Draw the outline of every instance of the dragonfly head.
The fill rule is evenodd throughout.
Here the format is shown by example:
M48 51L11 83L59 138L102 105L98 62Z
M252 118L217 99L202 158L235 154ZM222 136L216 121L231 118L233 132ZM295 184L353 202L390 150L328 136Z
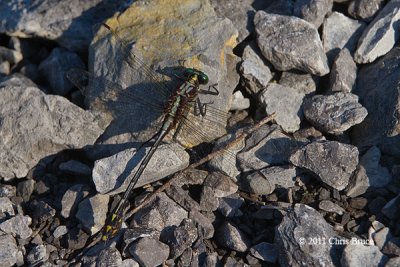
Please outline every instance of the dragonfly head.
M208 83L209 79L207 75L203 72L193 68L187 68L186 71L186 73L188 77L192 76L196 76L199 83L204 85Z

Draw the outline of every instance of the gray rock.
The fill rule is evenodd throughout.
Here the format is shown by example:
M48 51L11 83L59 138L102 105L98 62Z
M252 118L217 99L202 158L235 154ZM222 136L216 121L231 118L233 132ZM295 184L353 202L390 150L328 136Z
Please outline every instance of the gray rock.
M0 218L1 218L9 216L14 216L15 214L13 206L13 204L8 197L0 197Z
M76 250L84 248L86 244L88 237L89 237L87 233L81 229L76 227L69 231L65 237L66 239L67 248L72 250Z
M133 259L132 258L128 258L128 259L123 260L121 266L124 267L139 267L139 263Z
M6 61L10 63L8 64L14 65L20 62L23 58L22 54L20 52L4 47L0 46L0 62Z
M239 180L239 186L240 190L247 192L251 194L262 195L266 195L270 194L275 190L275 186L258 171L253 172L253 173L246 175Z
M77 184L72 186L66 191L61 200L61 214L64 218L68 218L72 215L74 215L78 206L82 199L88 195L88 192L84 190L84 186L81 184Z
M346 195L352 197L356 197L367 192L368 189L372 189L386 186L392 179L388 169L380 165L380 161L381 155L379 148L373 146L360 158L360 162L346 189Z
M357 67L348 49L344 47L340 52L335 59L333 65L331 69L330 78L330 85L329 92L335 92L339 91L344 92L351 92L355 87L356 83L357 71Z
M288 189L295 186L296 174L296 168L292 166L287 165L285 166L274 166L270 167L260 170L260 172L263 176L263 177L269 181L269 183L274 185L277 187L285 188Z
M0 237L0 261L2 266L14 266L17 262L18 249L17 244L14 238L10 235L5 234L1 234Z
M104 3L98 0L92 0L84 3L78 0L70 2L41 1L40 4L15 0L0 3L0 32L23 38L36 37L54 40L59 44L71 50L84 51L87 47L92 39L92 26L110 17L125 1L116 1Z
M175 88L179 80L168 82L169 78L156 75L156 82L153 76L143 71L144 67L139 61L148 63L146 69L154 74L151 68L162 72L168 75L176 74L176 68L178 62L185 62L185 66L196 67L208 75L210 83L202 89L215 84L220 95L202 95L201 99L203 103L211 103L206 107L210 115L215 108L219 111L225 111L229 109L233 90L239 82L239 76L236 70L236 66L240 59L231 52L236 43L237 32L230 20L217 17L214 10L209 1L203 2L198 1L194 4L187 2L182 2L179 8L166 2L147 2L144 9L142 1L134 2L126 12L121 13L118 18L110 18L107 22L128 45L125 50L112 39L109 31L103 27L97 32L96 40L89 49L89 70L96 77L101 77L110 81L118 81L125 89L128 84L130 92L140 89L145 98L144 109L136 106L124 105L120 113L126 114L120 118L115 118L102 137L111 142L119 141L123 138L115 139L115 133L129 133L124 141L145 141L155 134L148 129L150 122L155 122L156 118L163 113L168 93L160 83ZM178 140L184 144L194 146L200 143L210 141L224 134L226 121L219 120L215 124L215 116L202 119L198 116L189 116L190 126L201 130L203 136L194 138L193 130L184 129L180 133ZM105 83L94 83L89 96L91 107L95 108L97 99L93 99L110 89ZM105 110L108 117L106 121L111 119L118 107L114 106L114 110ZM131 56L126 56L130 51L137 59L134 63ZM136 23L131 20L132 16L142 23ZM165 21L164 27L160 27L159 21ZM189 49L183 49L182 42L184 42ZM156 13L157 20L151 19ZM209 38L209 36L218 36L218 38ZM153 107L161 104L158 109ZM225 60L215 60L221 57Z
M366 198L362 197L356 197L358 198L354 198L350 199L350 204L349 202L350 207L355 208L353 209L358 209L360 210L365 208L368 202L368 200Z
M217 234L216 239L220 245L225 247L239 252L244 252L248 250L249 248L250 242L243 232L241 231L235 226L229 222L224 222L220 227L217 232Z
M241 173L236 165L236 158L237 154L244 148L245 144L245 140L244 139L239 142L235 143L233 146L228 149L226 149L223 153L212 158L209 163L210 167L214 170L216 170L233 178L234 180ZM222 137L215 142L214 151L222 148L234 139L235 135L231 134Z
M360 103L367 109L369 114L361 124L355 126L352 131L352 140L355 145L362 149L375 145L379 147L382 153L398 158L400 158L400 151L398 148L400 145L400 136L395 134L398 130L399 126L399 119L397 115L399 113L400 101L399 94L400 96L400 67L398 63L400 56L400 48L396 47L390 52L377 62L362 68L359 73L357 80L357 89L356 93L360 98Z
M319 191L319 200L326 200L330 199L331 192L329 192L331 191L323 187L321 187L321 189Z
M18 183L17 188L17 194L23 198L24 202L28 202L30 198L32 193L33 193L35 184L35 180L31 179L27 179L29 180L22 181Z
M260 100L261 106L265 108L266 114L270 115L275 112L276 114L275 120L278 125L280 125L285 132L293 133L299 129L302 115L301 105L302 105L304 95L299 93L294 89L287 87L275 83L271 83L265 90L261 92L260 96Z
M126 229L125 230L123 234L122 252L122 256L125 257L130 254L129 253L129 246L134 242L141 238L145 237L149 237L158 239L160 236L160 232L152 229L140 227L130 227Z
M11 67L8 61L3 61L2 63L0 60L0 74L3 75L9 75L11 71Z
M83 201L79 203L78 210L76 214L76 218L80 221L85 230L89 232L92 235L100 231L102 227L105 223L107 214L108 207L109 197L108 195L96 194L95 196L88 198L84 199Z
M233 95L232 104L230 108L230 111L240 110L244 110L250 107L250 101L247 97L246 99L241 92L242 91L236 91Z
M331 95L316 95L310 99L307 99L304 103L303 107L304 115L311 124L323 132L339 135L353 126L362 122L368 114L367 110L358 102L358 96L351 93L338 92Z
M200 209L203 211L216 211L219 205L219 200L216 196L214 191L213 188L207 186L203 186L202 190L200 194L200 201L199 199L200 205Z
M400 238L398 237L394 237L390 239L383 248L382 251L384 253L387 255L392 256L400 256Z
M383 6L385 1L383 0L356 0L350 2L348 8L348 14L355 18L362 19L368 21L372 20L375 15Z
M253 0L245 0L238 2L231 2L223 0L214 0L210 1L214 8L216 13L220 17L225 17L231 20L238 29L239 35L237 38L239 43L243 41L254 29L254 26L252 22L255 14L255 10L252 6Z
M346 211L343 208L329 200L322 200L319 204L319 209L329 212L331 212L341 215Z
M161 194L157 194L153 201L152 201L134 215L134 225L157 230L162 231L166 227L176 225L174 226L178 226L181 224L182 220L188 217L188 213L181 207L179 206L173 201L164 193L159 193Z
M78 55L75 53L63 48L54 48L47 59L41 62L39 66L39 71L43 77L44 77L54 93L60 95L67 95L75 87L72 83L67 80L66 76L66 71L72 68L77 68L84 69L85 65Z
M382 209L382 213L387 217L390 219L395 219L399 217L400 211L400 193L398 196L390 200Z
M365 246L361 244L348 244L344 249L341 260L341 265L344 267L354 267L358 266L373 267L383 267L388 258L380 252L378 247L374 246Z
M203 237L205 239L209 239L213 237L214 233L214 228L211 220L198 211L194 210L191 210L189 214L189 218L193 221L196 226L198 230L199 236Z
M244 49L242 57L242 62L240 66L240 71L245 87L250 94L256 94L267 86L269 82L272 78L271 72L269 68L264 62L260 55L258 55L262 52L257 53L259 50L256 44L248 44Z
M299 148L301 143L282 133L282 132L276 124L272 126L263 126L251 134L251 135L246 141L246 146L237 156L240 167L243 171L259 170L272 165L281 165L289 163L289 158L293 151Z
M132 245L129 249L130 253L141 266L155 266L162 265L164 261L168 260L169 252L169 246L155 239L151 238L144 237L137 242ZM156 251L158 253L153 253Z
M0 197L6 197L10 198L11 197L16 196L16 187L11 185L0 184Z
M231 178L225 175L218 172L212 172L205 178L203 186L206 186L212 188L214 192L214 195L219 198L228 196L233 194L237 192L238 188L238 186L233 182Z
M66 234L67 232L68 234L68 229L65 225L61 225L59 226L54 230L53 235L55 239L57 239Z
M288 87L295 89L298 93L305 95L311 94L315 92L316 91L318 79L310 74L297 72L283 72L279 81L279 84L283 86Z
M391 0L378 14L365 30L360 38L357 50L354 55L354 58L357 63L362 64L373 62L377 58L385 54L391 50L399 39L397 32L400 30L400 26L397 22L400 18L400 0Z
M96 266L103 267L118 267L122 265L122 257L119 251L115 248L109 248L103 249L99 254L96 259Z
M372 237L376 245L379 249L380 250L382 250L386 243L393 237L391 233L390 234L390 229L387 227L385 227L377 231L372 234Z
M65 149L80 148L88 144L92 144L101 133L101 130L95 121L95 117L91 114L74 105L64 98L59 96L47 95L33 85L33 83L19 76L12 76L0 84L0 118L2 125L0 132L3 141L0 144L0 176L7 180L17 177L25 177L30 169L36 165L39 160Z
M341 13L335 11L330 14L326 19L323 25L322 30L322 39L324 50L327 55L331 63L336 56L343 48L347 48L352 55L356 49L358 40L362 33L366 25L362 22L357 21L347 17Z
M227 267L250 267L250 265L244 263L243 260L236 260L236 259L232 257L227 257L224 266Z
M225 217L239 217L243 215L244 214L240 211L240 207L244 204L244 199L239 196L240 195L235 194L230 196L224 197L219 199L219 204L218 211Z
M133 176L139 167L143 157L147 154L151 147L145 147L147 148L137 151L134 149L128 149L106 158L101 159L96 161L92 173L97 192L101 193L116 194L124 192ZM138 188L146 184L156 181L185 168L189 165L189 156L180 145L175 143L171 144L160 145L152 157L140 178L134 188Z
M302 141L305 143L318 140L326 140L325 136L318 130L314 127L310 125L303 128L303 127L298 131L294 133L293 132L293 137L295 140Z
M206 177L208 176L209 172L202 170L189 168L182 171L180 176L175 179L174 179L172 184L176 186L181 187L185 185L201 185L203 184Z
M190 266L192 259L193 250L191 248L187 248L182 254L179 259L178 263L178 266Z
M182 253L194 243L198 237L198 232L196 227L191 219L184 219L181 224L181 225L177 227L167 231L161 234L160 239L164 243L169 245L170 251L170 258L175 259L183 254Z
M219 266L221 265L221 261L219 260L218 255L215 251L214 253L207 253L204 258L203 266L211 267L212 266Z
M374 231L378 231L384 228L386 226L380 222L376 220L375 220L371 223L371 227L373 227Z
M90 167L83 163L75 160L69 160L69 161L61 163L59 166L59 169L64 172L71 174L76 175L88 176L92 174L92 171Z
M168 196L187 211L195 210L199 210L201 209L199 203L194 200L189 194L189 192L185 190L178 186L172 185L164 192L168 195Z
M318 141L309 144L293 153L290 159L291 163L295 165L306 169L317 175L320 180L327 185L332 187L340 191L346 187L353 172L356 168L358 163L358 152L357 148L351 145L341 143L334 141Z
M31 217L18 214L18 215L9 219L5 221L0 224L0 230L8 234L12 234L17 236L18 238L25 239L29 238L32 234L33 232L31 228L29 226L32 222L32 221Z
M393 257L395 258L391 258L386 262L385 267L396 267L400 266L400 257Z
M277 259L278 255L278 252L275 245L270 243L264 242L262 242L250 248L250 253L255 257L263 261L271 263L275 263Z
M270 14L266 13L262 11L258 11L255 16L255 25L257 36L257 42L264 56L273 64L276 69L283 71L294 69L300 70L320 76L326 75L329 71L327 59L322 47L317 30L313 25L299 18Z
M27 262L31 264L34 264L42 261L46 261L47 260L49 256L47 252L46 247L45 245L38 245L34 247L33 247L27 256Z
M295 204L294 208L290 208L280 224L275 231L275 242L279 255L278 260L281 266L339 266L339 255L328 241L332 238L336 238L336 234L331 225L326 222L322 215L312 208L303 204ZM309 240L321 240L314 242Z
M32 212L33 225L36 225L44 223L48 220L53 218L56 214L56 210L49 205L49 204L44 201L40 200L41 201L34 200L29 203L30 205L30 209Z
M333 0L297 0L294 4L293 14L298 17L303 19L313 24L316 29L320 27L324 19L326 14L332 10Z

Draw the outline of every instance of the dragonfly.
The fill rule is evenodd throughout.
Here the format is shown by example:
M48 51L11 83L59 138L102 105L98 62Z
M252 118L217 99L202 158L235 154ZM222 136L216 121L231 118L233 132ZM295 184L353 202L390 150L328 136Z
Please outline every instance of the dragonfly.
M163 103L157 103L137 94L131 93L128 89L101 77L96 77L87 71L75 69L68 71L67 78L82 91L85 96L90 96L90 88L102 87L106 88L104 93L99 96L101 105L107 109L111 108L115 117L129 115L132 106L139 105L160 111L161 115L158 120L160 125L156 132L146 143L152 142L151 146L133 175L122 197L110 214L103 228L101 240L106 241L115 236L121 228L131 193L158 147L169 134L173 131L173 139L177 140L182 131L187 131L197 144L208 138L191 119L191 116L201 117L205 121L214 123L218 128L225 127L228 116L228 112L220 110L211 106L212 103L204 103L200 100L199 95L210 95L217 96L220 92L216 89L217 84L209 85L207 89L200 88L209 84L209 78L207 74L195 68L182 68L179 74L174 75L178 83L175 89L171 88L164 78L153 70L131 51L131 45L125 42L121 36L107 24L103 24L111 36L123 57L126 64L135 71L146 77L147 81L139 89L147 95L154 91L162 97L167 97Z

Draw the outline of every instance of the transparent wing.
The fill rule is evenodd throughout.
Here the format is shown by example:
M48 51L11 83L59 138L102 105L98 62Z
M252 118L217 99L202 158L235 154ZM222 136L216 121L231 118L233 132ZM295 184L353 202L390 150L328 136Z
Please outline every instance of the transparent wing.
M133 50L135 43L130 44L125 41L116 30L112 28L106 24L101 24L100 29L103 29L110 34L112 42L116 48L115 58L117 62L121 61L125 63L128 67L132 69L134 73L138 76L136 80L141 81L142 90L150 89L157 92L157 94L165 97L169 97L176 87L179 82L174 79L167 79L167 76L159 74L155 71L147 64L140 58L139 53L135 54Z
M142 130L155 123L159 123L158 120L163 114L164 108L167 98L161 96L154 100L148 97L149 91L141 89L140 84L123 89L120 85L110 81L102 77L95 77L87 71L79 69L72 69L67 72L66 76L75 86L79 88L82 93L87 99L90 109L102 112L111 115L113 119L123 121L124 125L129 124L127 128L133 132ZM102 88L101 92L96 88Z

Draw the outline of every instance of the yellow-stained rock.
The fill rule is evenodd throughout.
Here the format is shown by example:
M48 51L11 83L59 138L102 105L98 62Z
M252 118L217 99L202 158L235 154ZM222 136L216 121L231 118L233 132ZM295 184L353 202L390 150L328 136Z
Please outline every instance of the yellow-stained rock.
M237 57L231 51L236 45L237 31L229 20L218 18L208 0L154 0L152 1L136 1L124 12L116 15L105 22L127 46L121 48L105 27L101 27L91 45L89 61L90 69L96 76L101 76L125 86L138 87L140 91L146 90L146 102L166 102L167 98L157 91L153 74L149 75L147 70L153 69L160 70L171 78L175 73L175 68L181 66L196 68L206 73L209 77L210 83L202 89L210 85L217 84L219 96L204 95L200 97L202 103L213 103L206 116L214 116L199 123L196 118L190 119L193 123L190 128L197 127L203 134L197 134L196 140L182 141L188 145L194 145L203 141L209 141L223 134L225 123L223 118L216 118L212 107L224 112L229 110L232 92L238 82L238 76L236 72ZM131 137L132 132L134 137L143 140L150 136L141 132L146 124L154 123L154 115L156 108L150 109L149 113L140 108L134 112L129 110L132 119L128 120L117 118L112 129L106 135L105 139L126 133ZM171 85L165 77L156 80ZM146 63L147 68L137 60L132 62L131 58L136 58ZM175 88L178 83L172 83Z

